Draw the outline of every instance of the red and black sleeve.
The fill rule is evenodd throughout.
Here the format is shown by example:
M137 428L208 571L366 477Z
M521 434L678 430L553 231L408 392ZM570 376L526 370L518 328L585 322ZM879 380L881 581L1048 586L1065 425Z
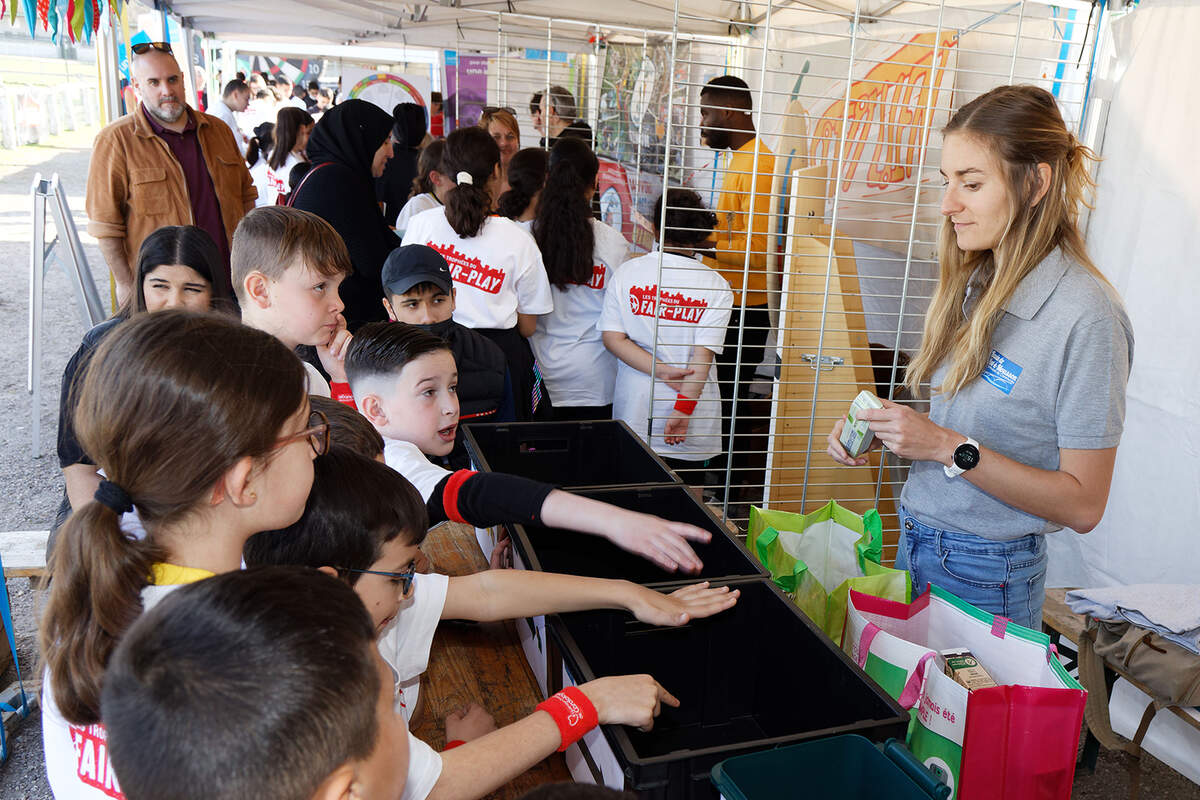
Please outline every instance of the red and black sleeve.
M480 527L486 527L507 522L541 524L541 507L554 486L524 478L500 473L479 473L468 470L459 470L448 475L437 484L426 505L431 526L447 520L466 523Z

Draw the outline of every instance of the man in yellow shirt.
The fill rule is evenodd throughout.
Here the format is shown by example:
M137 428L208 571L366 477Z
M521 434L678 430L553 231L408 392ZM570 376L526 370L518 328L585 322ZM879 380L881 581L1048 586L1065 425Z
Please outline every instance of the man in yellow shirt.
M752 97L746 82L732 75L723 75L708 82L700 93L701 140L715 150L731 149L716 209L718 220L712 257L705 257L704 262L721 273L729 282L734 292L734 306L722 353L715 359L722 400L722 434L729 436L735 386L738 399L738 421L732 439L726 438L734 469L731 483L747 485L761 484L761 469L749 467L753 454L766 450L765 436L747 436L754 422L747 402L757 366L763 361L765 343L770 329L767 294L769 231L775 156L757 136L752 117ZM739 323L743 326L739 359Z

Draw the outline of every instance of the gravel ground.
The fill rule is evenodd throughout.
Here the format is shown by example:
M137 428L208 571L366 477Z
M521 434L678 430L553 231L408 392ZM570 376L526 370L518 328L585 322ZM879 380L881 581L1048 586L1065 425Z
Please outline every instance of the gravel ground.
M31 457L30 395L26 392L29 244L31 233L29 188L35 173L58 173L68 191L68 199L84 243L84 248L102 296L107 303L107 275L94 240L86 235L83 197L94 129L66 133L43 144L12 150L0 149L0 330L8 334L0 340L0 358L12 366L0 380L0 417L10 422L0 428L0 474L5 475L0 493L0 530L46 529L53 517L63 490L54 450L59 384L63 367L86 330L63 271L56 267L47 274L40 414L42 428L39 452ZM0 797L4 800L48 800L52 797L44 776L40 717L34 716L23 723L14 738L11 758L0 767ZM20 663L26 677L33 671L36 658L35 621L45 597L25 578L8 582L15 618ZM1072 797L1088 800L1129 797L1127 759L1117 754L1103 753L1094 774L1078 773ZM1149 755L1141 766L1142 797L1200 800L1200 789ZM7 676L0 676L0 688L13 680L11 668Z

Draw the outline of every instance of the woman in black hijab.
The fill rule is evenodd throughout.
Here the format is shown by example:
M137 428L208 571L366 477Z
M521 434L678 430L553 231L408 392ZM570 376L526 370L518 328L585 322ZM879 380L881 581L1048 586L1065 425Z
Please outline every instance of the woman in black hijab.
M344 313L351 332L367 322L387 319L382 303L381 269L386 256L400 244L400 239L388 227L376 201L375 179L381 175L392 154L392 116L369 102L353 98L329 109L321 118L311 134L307 149L312 168L293 192L290 205L316 214L330 223L347 245L354 271L341 285L340 293L345 305Z
M393 157L387 164L383 174L376 182L376 198L384 204L383 212L385 220L390 227L395 227L398 215L408 198L418 173L419 148L427 132L425 107L410 102L398 104L393 109L393 132L394 152Z

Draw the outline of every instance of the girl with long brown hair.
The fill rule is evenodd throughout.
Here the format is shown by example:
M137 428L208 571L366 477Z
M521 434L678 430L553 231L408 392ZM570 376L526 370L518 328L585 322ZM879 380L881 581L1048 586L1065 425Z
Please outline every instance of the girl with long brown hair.
M1097 525L1105 509L1125 412L1125 388L1133 352L1133 332L1119 296L1089 258L1077 218L1093 185L1087 166L1096 156L1067 130L1052 94L1034 86L1002 86L960 108L944 131L941 170L946 183L939 247L940 278L926 318L921 350L908 368L906 382L913 392L926 381L932 386L929 415L886 400L883 409L863 412L878 442L913 463L900 500L901 537L896 566L912 570L913 585L938 584L983 609L1037 629L1040 625L1046 566L1045 533L1067 527L1084 534ZM828 438L828 453L841 464L863 465L866 458L851 459L839 442L841 420Z
M141 612L175 586L240 568L242 545L254 533L290 524L300 517L313 479L312 458L327 445L327 424L310 416L303 369L297 357L270 335L220 316L172 310L137 316L114 330L95 351L78 390L75 430L81 445L105 472L92 500L78 507L61 530L49 563L53 580L38 636L45 665L43 731L48 779L56 797L120 797L105 751L99 701L105 667L119 639ZM146 535L140 539L127 532L121 517L134 511Z

